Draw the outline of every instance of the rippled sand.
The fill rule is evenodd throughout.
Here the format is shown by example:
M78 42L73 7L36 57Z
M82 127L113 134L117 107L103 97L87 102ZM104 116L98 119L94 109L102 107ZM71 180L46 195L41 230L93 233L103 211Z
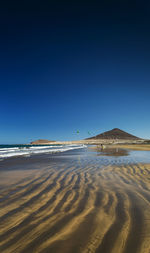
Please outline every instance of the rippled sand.
M31 253L29 252L54 253L76 253L80 252L87 253L93 252L100 253L107 253L111 252L116 253L134 253L138 252L145 253L150 253L150 165L139 163L114 164L113 160L105 158L102 161L95 157L91 161L88 156L82 159L79 156L75 159L56 163L52 162L36 167L33 171L33 162L30 170L20 170L0 171L0 190L0 252Z

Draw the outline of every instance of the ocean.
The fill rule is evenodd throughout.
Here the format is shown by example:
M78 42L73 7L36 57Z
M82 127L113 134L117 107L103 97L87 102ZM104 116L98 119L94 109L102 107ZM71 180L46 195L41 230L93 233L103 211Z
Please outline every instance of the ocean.
M83 145L77 145L73 144L67 145L68 144L63 145L54 144L50 145L0 145L0 159L11 157L20 156L29 156L35 154L50 153L63 152L76 149L84 148L87 146Z

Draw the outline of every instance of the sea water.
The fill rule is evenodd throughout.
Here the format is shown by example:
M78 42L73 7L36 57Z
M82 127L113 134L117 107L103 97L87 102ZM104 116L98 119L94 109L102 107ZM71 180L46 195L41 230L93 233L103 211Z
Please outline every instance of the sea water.
M65 151L77 149L84 148L87 146L83 145L77 145L73 144L67 145L68 144L63 145L53 144L51 145L0 145L0 157L1 159L10 157L19 156L29 156L33 154L51 153L61 152L65 152Z

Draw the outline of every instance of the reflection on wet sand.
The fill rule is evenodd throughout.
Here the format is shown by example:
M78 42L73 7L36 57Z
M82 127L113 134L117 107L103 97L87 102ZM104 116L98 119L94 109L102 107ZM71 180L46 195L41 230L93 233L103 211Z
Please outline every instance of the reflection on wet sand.
M127 149L115 148L107 148L107 146L101 145L103 146L98 145L96 146L92 146L88 149L92 150L90 151L94 150L92 151L97 152L97 155L102 156L125 156L129 155L129 151Z
M40 169L29 170L0 172L3 177L3 184L0 180L0 185L6 185L0 192L0 252L8 253L13 252L29 253L34 252L47 253L45 252L56 253L88 252L105 253L113 252L116 253L135 253L137 252L146 253L150 252L150 164L138 163L114 164L113 159L107 160L107 157L100 161L98 156L90 159L88 155L84 157L78 155L76 159L72 159L58 163L50 163L46 166L41 165ZM17 178L14 176L10 183L10 178L13 173L20 174Z

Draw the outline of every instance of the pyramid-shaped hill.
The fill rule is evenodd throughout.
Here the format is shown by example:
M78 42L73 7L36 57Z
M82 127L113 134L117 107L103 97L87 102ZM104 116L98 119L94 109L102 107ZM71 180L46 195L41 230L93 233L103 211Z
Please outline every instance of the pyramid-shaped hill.
M115 139L130 140L140 140L140 138L126 132L120 129L116 128L115 128L111 130L110 130L92 137L86 139L86 140L95 139L93 140L104 139Z

